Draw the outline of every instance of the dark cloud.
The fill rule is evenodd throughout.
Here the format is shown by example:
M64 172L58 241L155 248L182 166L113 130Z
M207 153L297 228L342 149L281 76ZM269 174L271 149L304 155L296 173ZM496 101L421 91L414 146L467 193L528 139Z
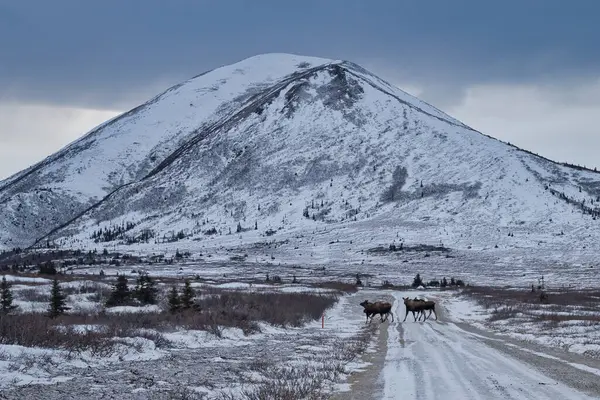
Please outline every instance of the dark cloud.
M120 108L132 106L170 85L206 70L260 53L282 52L347 59L387 71L386 78L420 84L426 90L445 94L447 99L459 96L464 85L489 82L525 82L533 80L558 80L597 73L600 65L598 16L600 12L600 3L594 0L567 2L560 0L509 0L501 2L486 2L479 0L434 1L398 0L365 1L361 0L306 0L301 2L224 0L203 1L181 0L176 1L142 0L87 2L76 0L0 0L0 96L21 100L106 108Z

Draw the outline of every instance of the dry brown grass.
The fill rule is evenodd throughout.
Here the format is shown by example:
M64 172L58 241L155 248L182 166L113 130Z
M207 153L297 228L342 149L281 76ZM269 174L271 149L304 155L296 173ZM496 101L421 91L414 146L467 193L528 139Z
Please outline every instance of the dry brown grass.
M461 294L468 296L490 311L489 322L513 318L519 314L536 322L547 322L555 324L566 321L600 322L600 314L594 314L600 305L600 290L594 289L583 289L579 290L567 289L559 289L547 290L548 297L544 302L540 302L540 291L531 292L530 288L517 289L513 288L489 287L480 286L476 287L466 287Z
M205 330L221 337L223 327L236 327L248 334L260 331L259 321L280 326L299 326L310 320L318 319L324 310L333 305L337 300L337 296L303 293L258 293L222 292L218 294L206 296L196 302L197 308L174 313L164 312L138 313L110 313L102 312L94 314L78 313L69 313L52 320L43 314L28 314L0 315L0 343L37 347L59 348L74 351L90 349L94 352L105 352L113 348L110 339L116 337L145 337L155 342L157 346L168 346L167 340L159 333L178 329ZM102 326L100 330L78 332L73 329L74 325L85 325Z
M330 398L330 391L331 385L337 382L342 374L347 373L346 368L347 363L354 360L364 354L372 337L378 328L375 324L363 328L359 334L342 342L335 348L331 350L320 359L309 365L297 365L281 363L277 364L268 360L254 360L248 364L248 370L259 374L266 379L259 381L252 381L253 387L245 389L238 396L225 393L217 396L218 400L261 400L265 399L288 400L306 399L311 400L324 400Z
M462 293L477 299L481 299L484 305L496 302L500 303L527 304L540 304L540 292L538 291L532 293L530 288L519 289L483 286L472 286L464 289ZM548 301L544 304L564 306L574 306L595 308L600 302L600 290L596 289L583 289L579 290L567 289L545 290L548 295Z

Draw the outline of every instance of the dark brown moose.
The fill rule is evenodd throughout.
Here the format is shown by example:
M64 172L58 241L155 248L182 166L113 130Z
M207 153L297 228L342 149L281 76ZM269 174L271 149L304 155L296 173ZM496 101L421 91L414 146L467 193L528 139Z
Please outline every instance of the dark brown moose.
M435 301L428 301L420 299L411 299L407 297L403 298L406 309L406 313L403 322L405 321L407 316L409 312L412 312L415 321L416 323L417 319L415 313L419 314L418 320L420 320L422 315L424 317L423 321L430 317L432 312L433 312L437 321L437 314L435 310ZM429 311L429 315L425 316L425 311Z
M364 312L366 315L366 322L372 322L373 317L377 314L381 315L380 316L380 321L383 322L387 319L388 315L391 315L392 319L392 323L394 320L394 316L391 310L392 304L388 302L383 302L379 301L372 303L366 300L359 304L364 307ZM369 317L372 319L369 321ZM385 319L383 317L385 314Z

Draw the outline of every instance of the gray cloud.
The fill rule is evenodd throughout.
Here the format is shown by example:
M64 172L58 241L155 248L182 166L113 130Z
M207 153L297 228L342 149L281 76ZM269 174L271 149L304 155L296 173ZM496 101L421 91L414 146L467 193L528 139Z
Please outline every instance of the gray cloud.
M203 71L259 53L284 52L348 59L365 64L377 59L379 68L392 70L387 79L416 82L429 91L436 87L446 87L438 92L450 93L468 85L491 82L523 83L533 80L553 80L575 75L584 76L597 71L600 66L600 54L596 50L600 32L596 19L600 11L600 4L591 0L581 0L572 4L559 0L509 0L499 3L470 0L424 2L389 0L370 3L358 0L306 1L295 3L267 0L256 2L240 0L167 2L156 0L85 2L75 0L0 2L0 46L3 52L0 67L0 94L15 100L32 100L97 108L121 108L135 105L149 96L149 88L159 90Z
M0 179L35 162L68 143L113 114L135 106L168 87L201 72L260 53L283 52L351 60L464 121L479 130L555 159L592 165L595 159L592 150L600 145L594 137L600 72L600 29L596 19L600 12L600 1L584 0L569 3L562 0L506 0L500 3L477 0L446 1L382 0L373 3L362 0L307 0L300 2L233 0L180 0L176 1L144 0L85 2L78 0L0 0Z

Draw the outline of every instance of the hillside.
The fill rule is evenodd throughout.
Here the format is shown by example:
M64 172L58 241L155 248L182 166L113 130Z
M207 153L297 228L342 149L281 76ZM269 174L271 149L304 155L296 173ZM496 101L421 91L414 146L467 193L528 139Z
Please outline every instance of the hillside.
M354 248L362 249L399 242L437 244L459 249L501 247L570 247L572 242L589 249L598 247L600 236L600 174L558 164L482 134L377 77L354 63L282 54L266 54L210 71L173 87L144 104L105 123L34 166L0 182L0 249L52 242L60 246L94 248L119 245L150 252L161 246L196 249L224 246L235 247L260 242L295 238L294 249L316 245L309 237L325 231L324 241L352 238Z

